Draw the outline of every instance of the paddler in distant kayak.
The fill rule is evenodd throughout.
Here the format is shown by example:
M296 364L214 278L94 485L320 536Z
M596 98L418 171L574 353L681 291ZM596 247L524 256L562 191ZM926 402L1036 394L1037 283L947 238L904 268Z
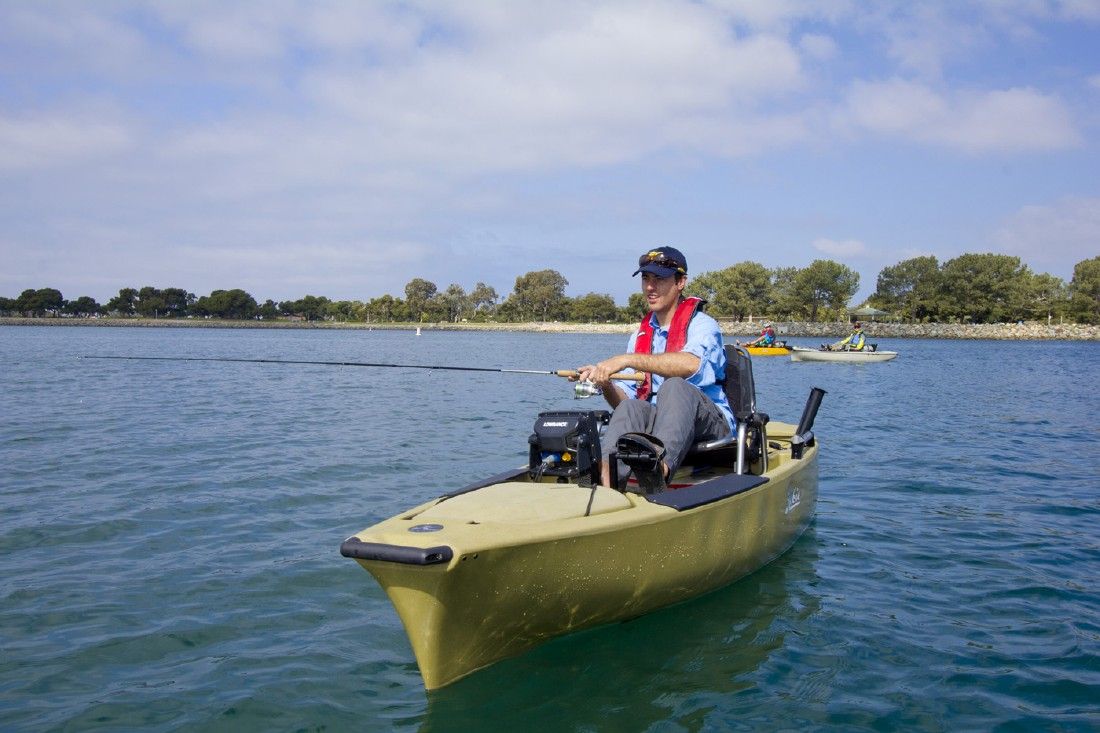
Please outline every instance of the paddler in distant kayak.
M645 494L663 490L695 441L723 438L734 429L734 416L719 382L725 375L726 362L722 338L717 322L701 310L706 301L682 295L688 280L686 257L674 247L659 247L641 255L635 275L641 274L641 290L650 309L629 341L627 351L592 365L579 366L577 378L594 382L614 411L602 440L601 483L610 487L610 452L619 454L618 475L624 480L631 469ZM622 371L637 371L647 373L644 382L610 381L610 374Z
M853 326L853 332L846 338L832 345L829 350L850 351L861 351L864 349L865 339L862 329L861 323L857 321Z
M770 347L775 345L776 339L776 335L773 327L771 323L766 322L758 338L750 342L746 343L737 342L737 346L754 347Z

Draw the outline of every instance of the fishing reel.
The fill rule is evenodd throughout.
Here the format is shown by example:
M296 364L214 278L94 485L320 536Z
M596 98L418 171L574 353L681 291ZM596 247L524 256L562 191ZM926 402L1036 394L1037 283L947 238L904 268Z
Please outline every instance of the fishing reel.
M574 389L574 399L584 399L602 394L602 389L593 382L586 380L576 382Z
M534 431L529 438L529 476L537 482L544 476L556 476L561 484L573 479L583 484L590 482L595 485L599 482L600 432L610 419L610 413L604 410L594 411L560 411L540 413L534 425Z

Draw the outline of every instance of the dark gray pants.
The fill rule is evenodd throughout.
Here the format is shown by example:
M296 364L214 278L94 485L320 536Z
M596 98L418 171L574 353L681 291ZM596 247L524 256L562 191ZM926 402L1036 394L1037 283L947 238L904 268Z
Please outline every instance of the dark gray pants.
M624 400L617 406L601 439L602 458L606 461L615 448L618 438L629 431L646 433L660 439L666 448L665 461L674 473L693 444L701 440L712 440L724 437L730 432L729 425L721 411L698 388L681 378L668 378L661 384L656 405L637 399ZM619 477L626 478L629 467L619 461Z

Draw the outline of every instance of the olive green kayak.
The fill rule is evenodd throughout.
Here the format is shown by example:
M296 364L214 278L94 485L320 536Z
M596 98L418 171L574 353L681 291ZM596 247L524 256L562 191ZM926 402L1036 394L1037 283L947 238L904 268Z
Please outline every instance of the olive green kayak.
M341 554L356 560L385 590L406 630L426 688L440 688L494 662L514 656L564 634L633 617L707 593L755 571L787 550L805 530L814 515L818 478L818 446L805 426L771 422L760 435L752 461L734 461L727 448L691 455L664 492L642 496L631 483L617 489L591 485L590 477L544 476L526 466L432 500L361 531L342 542Z

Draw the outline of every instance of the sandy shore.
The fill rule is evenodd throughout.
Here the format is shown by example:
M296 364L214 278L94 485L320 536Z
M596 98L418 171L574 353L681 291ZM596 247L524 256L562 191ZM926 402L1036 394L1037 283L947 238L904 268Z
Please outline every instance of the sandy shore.
M545 333L630 334L635 324L614 324L542 322L518 323L436 323L426 324L404 323L371 324L363 323L286 321L228 321L199 319L87 318L20 318L0 317L0 325L23 326L204 328L248 328L391 330L454 331L497 331ZM1068 340L1081 341L1100 340L1100 326L1028 322L1013 324L914 324L866 323L863 329L869 338L932 339L1037 340ZM780 337L842 338L850 332L847 322L805 323L775 323ZM720 321L724 335L735 337L755 336L759 331L759 323Z

